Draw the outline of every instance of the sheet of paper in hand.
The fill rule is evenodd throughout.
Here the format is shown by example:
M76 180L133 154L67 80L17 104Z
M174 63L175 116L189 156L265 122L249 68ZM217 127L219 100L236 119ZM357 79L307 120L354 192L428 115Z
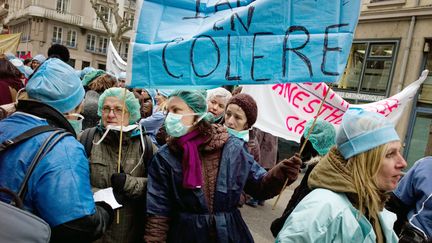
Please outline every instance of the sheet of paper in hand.
M93 197L95 202L101 201L105 202L111 206L111 208L116 209L122 207L122 205L118 203L114 196L112 187L110 187L108 188L102 189L94 193Z

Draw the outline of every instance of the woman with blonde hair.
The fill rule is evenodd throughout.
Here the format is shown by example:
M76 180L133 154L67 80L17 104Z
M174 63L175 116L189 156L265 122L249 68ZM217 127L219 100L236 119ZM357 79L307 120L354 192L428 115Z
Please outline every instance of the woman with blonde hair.
M313 169L308 180L308 185L312 190L296 207L287 219L281 231L277 237L276 242L395 242L399 240L393 230L393 224L397 217L383 207L388 197L387 193L395 189L402 174L402 170L408 165L400 153L401 145L399 137L392 124L379 114L362 110L348 110L343 117L342 123L336 137L336 144L320 162Z

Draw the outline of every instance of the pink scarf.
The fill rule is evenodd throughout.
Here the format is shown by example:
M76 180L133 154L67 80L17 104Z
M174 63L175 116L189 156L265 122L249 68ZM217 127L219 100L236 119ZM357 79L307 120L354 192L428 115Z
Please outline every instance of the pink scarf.
M183 173L183 187L185 188L192 189L201 188L203 180L202 177L202 171L201 162L198 151L198 147L205 142L205 138L199 135L201 135L198 130L194 130L184 135L178 139L178 143L183 149L182 167Z

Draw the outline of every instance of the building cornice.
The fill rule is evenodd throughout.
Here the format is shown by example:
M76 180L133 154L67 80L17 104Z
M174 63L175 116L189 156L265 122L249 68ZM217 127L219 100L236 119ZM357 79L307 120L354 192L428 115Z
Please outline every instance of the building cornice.
M360 16L359 18L359 22L371 20L379 20L404 18L413 17L413 16L418 17L423 17L425 16L432 17L432 6L421 6L419 7L408 8L388 9L376 9L366 10L362 11Z

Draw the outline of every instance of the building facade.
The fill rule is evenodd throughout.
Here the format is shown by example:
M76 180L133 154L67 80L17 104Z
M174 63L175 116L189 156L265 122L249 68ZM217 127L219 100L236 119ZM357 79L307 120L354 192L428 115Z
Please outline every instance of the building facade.
M427 69L432 70L432 53L431 49L432 43L432 0L363 0L361 13L344 76L336 87L333 87L341 96L355 104L373 102L396 94L418 78L422 70ZM398 132L403 140L403 154L410 166L418 159L426 155L432 155L432 73L429 73L428 78L422 86L411 107L406 110L397 127Z
M8 27L10 33L21 33L21 42L18 47L17 54L21 56L30 52L32 56L39 54L47 55L48 48L53 44L57 43L65 45L69 48L71 57L70 65L77 69L81 69L88 66L105 69L106 63L106 54L109 42L109 38L101 20L97 16L89 0L6 0L5 3L8 4L8 14L3 20L4 25ZM107 22L109 27L115 30L116 26L113 13L115 1L99 0L97 5L98 9L102 12ZM135 0L126 0L121 2L119 9L119 14L132 19L135 11ZM119 53L126 60L131 31L125 33L124 38L120 44ZM129 23L132 27L133 20Z

